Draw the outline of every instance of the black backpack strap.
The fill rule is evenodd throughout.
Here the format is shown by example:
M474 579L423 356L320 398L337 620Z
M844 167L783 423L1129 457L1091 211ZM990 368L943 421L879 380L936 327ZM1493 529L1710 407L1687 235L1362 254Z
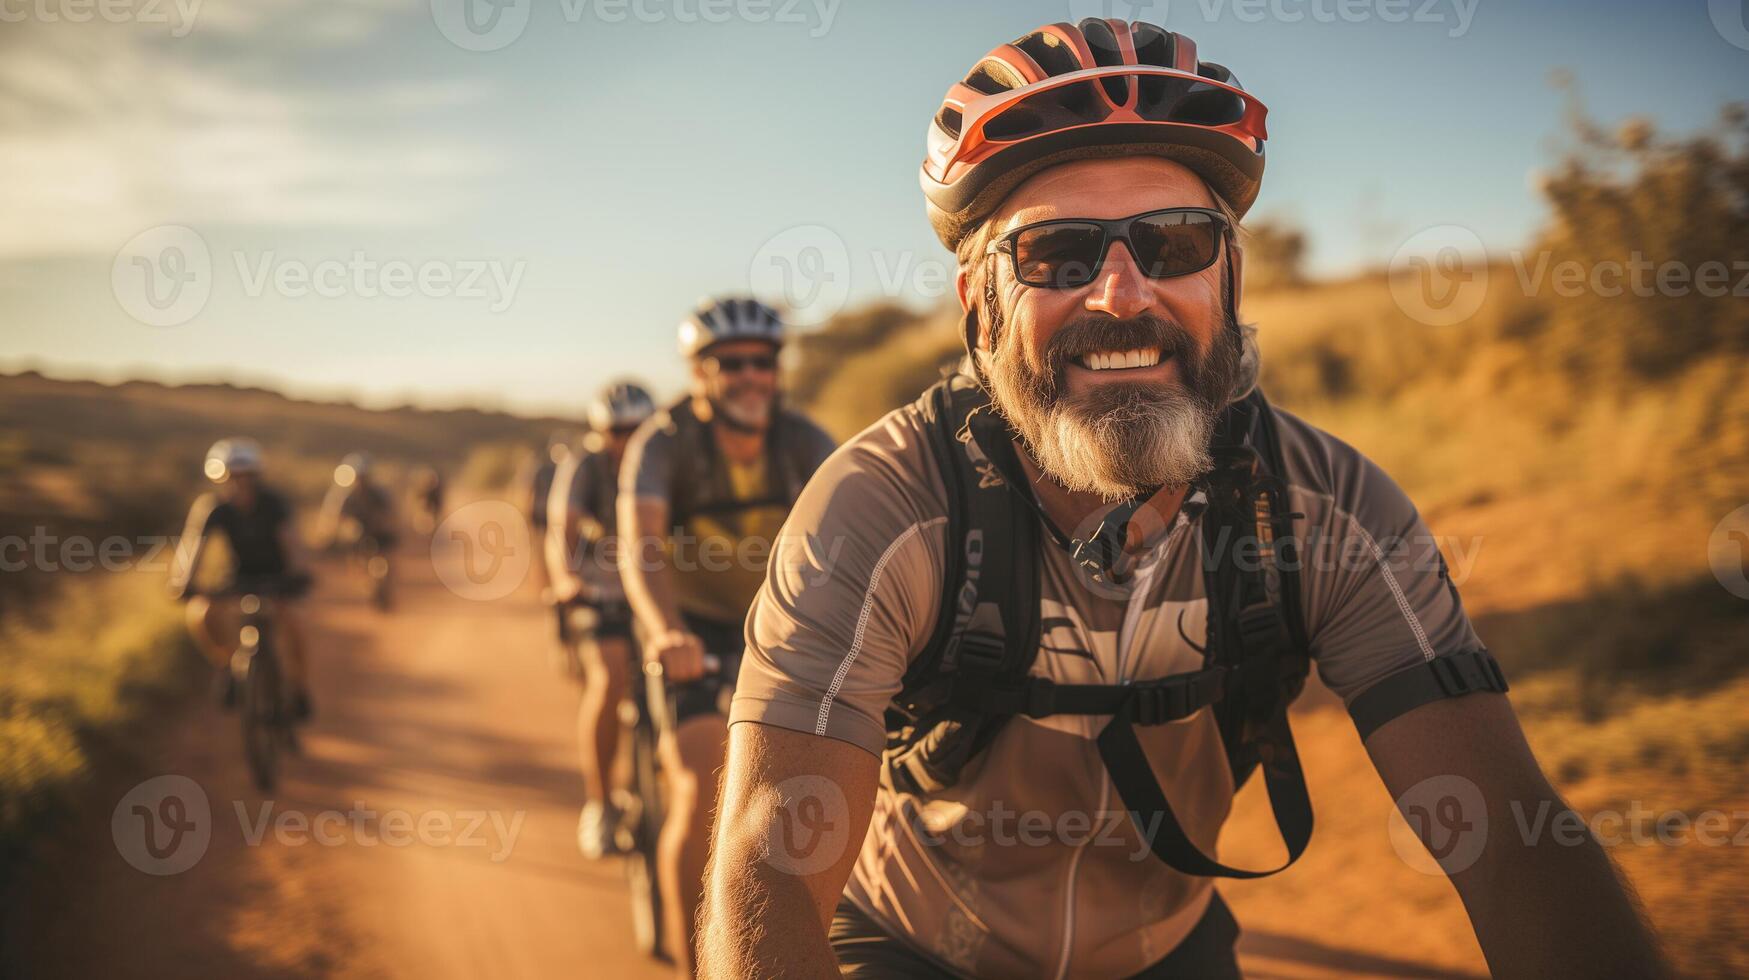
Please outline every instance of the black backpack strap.
M1008 688L1026 676L1037 654L1039 637L1037 531L1030 512L1019 501L1025 485L1005 480L969 431L969 420L988 400L969 379L954 377L934 386L919 403L928 439L948 494L942 589L934 631L924 648L909 666L888 715L889 739L882 779L909 792L932 791L955 782L960 767L989 744L1013 713L986 711L959 693L987 686Z
M1208 604L1209 663L1225 672L1225 695L1214 707L1238 787L1256 764L1261 766L1275 820L1287 849L1287 860L1277 868L1255 870L1230 867L1206 855L1187 835L1153 774L1133 726L1143 722L1134 706L1126 704L1097 739L1101 757L1137 829L1158 859L1184 873L1211 877L1256 878L1273 874L1296 862L1310 841L1313 823L1309 794L1287 717L1287 707L1303 682L1307 664L1302 624L1297 623L1298 584L1286 555L1277 554L1278 541L1292 533L1278 446L1275 442L1271 412L1258 392L1225 411L1212 446L1216 466L1202 486L1207 502L1198 522Z

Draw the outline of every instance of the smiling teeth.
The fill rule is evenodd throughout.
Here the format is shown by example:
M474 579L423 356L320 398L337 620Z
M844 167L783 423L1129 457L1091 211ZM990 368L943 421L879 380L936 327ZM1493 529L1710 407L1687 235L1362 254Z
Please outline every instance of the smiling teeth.
M1116 370L1147 367L1157 364L1161 360L1159 350L1143 349L1136 349L1127 351L1090 353L1078 359L1082 365L1092 370Z

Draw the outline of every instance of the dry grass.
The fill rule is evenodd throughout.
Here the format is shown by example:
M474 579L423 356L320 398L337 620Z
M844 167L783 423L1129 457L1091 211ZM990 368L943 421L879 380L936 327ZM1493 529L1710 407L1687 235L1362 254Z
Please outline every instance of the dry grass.
M0 860L45 818L62 806L100 758L121 749L128 734L159 711L172 709L175 695L202 675L182 625L180 608L169 598L160 575L141 573L90 573L68 583L56 601L27 620L11 619L0 632L0 779Z

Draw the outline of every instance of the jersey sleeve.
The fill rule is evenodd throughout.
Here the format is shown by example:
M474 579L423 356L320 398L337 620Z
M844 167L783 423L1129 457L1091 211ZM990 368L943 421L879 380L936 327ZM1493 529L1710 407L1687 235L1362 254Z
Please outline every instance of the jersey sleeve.
M1326 445L1313 448L1315 478L1294 488L1294 509L1305 515L1297 533L1305 631L1322 680L1343 699L1364 737L1388 720L1436 697L1467 692L1433 690L1411 697L1392 696L1385 704L1376 695L1401 684L1409 673L1424 674L1435 661L1457 661L1483 649L1465 612L1437 540L1427 527L1406 494L1380 468L1353 449L1325 435Z
M204 549L211 531L218 500L212 493L202 493L194 502L187 517L182 534L178 541L171 572L170 583L173 589L180 590L189 585L196 570L197 558Z
M675 436L663 422L662 415L645 421L629 441L620 471L620 495L624 500L643 499L670 500L674 473Z
M730 724L750 721L847 741L878 757L886 742L884 710L899 688L909 662L930 636L939 604L945 515L919 500L916 476L904 477L890 456L852 444L830 457L805 488L774 548L765 582L752 607L746 627L747 647L730 716Z

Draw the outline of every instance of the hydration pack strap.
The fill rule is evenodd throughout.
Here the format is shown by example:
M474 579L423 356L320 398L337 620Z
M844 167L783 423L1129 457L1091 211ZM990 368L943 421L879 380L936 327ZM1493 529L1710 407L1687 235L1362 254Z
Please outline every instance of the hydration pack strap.
M1155 857L1181 873L1200 876L1245 879L1265 877L1285 869L1303 854L1313 831L1312 811L1303 773L1284 709L1271 718L1264 743L1263 774L1272 810L1287 849L1287 859L1278 867L1260 870L1234 868L1209 857L1188 837L1155 777L1133 727L1140 722L1133 706L1126 705L1111 721L1097 739L1100 756L1137 829Z
M1134 684L1059 684L1048 678L1030 675L1015 682L1001 676L962 674L953 694L956 702L977 711L996 714L1021 714L1036 718L1059 714L1104 715L1128 712L1134 724L1153 725L1183 720L1224 697L1229 669L1218 666Z

